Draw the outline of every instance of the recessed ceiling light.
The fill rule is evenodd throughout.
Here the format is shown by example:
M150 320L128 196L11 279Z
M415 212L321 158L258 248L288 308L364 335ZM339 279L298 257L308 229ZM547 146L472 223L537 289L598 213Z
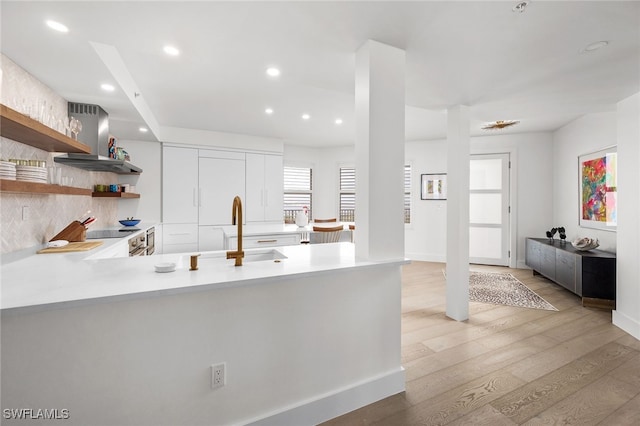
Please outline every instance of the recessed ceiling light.
M310 115L305 113L306 114L304 114L301 116L303 120L308 120L310 119Z
M181 53L180 52L176 47L170 45L166 45L163 49L166 54L172 56L177 56Z
M266 74L272 77L276 77L280 75L280 71L279 69L274 67L271 67L266 70Z
M515 5L512 9L513 12L517 12L521 13L525 12L527 5L528 7L529 1L527 0L526 1L522 1Z
M608 41L604 40L603 41L599 41L592 43L588 45L580 51L581 53L592 52L597 50L608 45L609 43Z
M265 111L265 113L269 115L273 114L274 110L271 108L266 108Z
M341 125L343 122L344 121L340 118L338 118L335 120L335 124L337 125Z
M51 20L47 20L46 22L47 26L48 26L53 29L60 32L66 33L69 31L68 27L61 23Z
M140 127L139 130L141 133L145 133L149 131L148 130L146 127Z
M111 92L115 91L115 87L113 85L105 83L101 85L101 89L105 91Z

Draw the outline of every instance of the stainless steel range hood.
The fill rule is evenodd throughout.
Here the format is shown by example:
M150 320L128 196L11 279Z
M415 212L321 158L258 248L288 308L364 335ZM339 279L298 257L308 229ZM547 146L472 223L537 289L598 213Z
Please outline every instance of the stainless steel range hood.
M68 109L69 117L74 117L82 122L82 130L78 135L78 140L91 147L92 154L74 154L70 153L54 157L55 162L82 169L92 171L111 172L121 174L140 174L142 169L126 161L110 158L109 153L109 133L108 114L98 105L83 104L68 102Z

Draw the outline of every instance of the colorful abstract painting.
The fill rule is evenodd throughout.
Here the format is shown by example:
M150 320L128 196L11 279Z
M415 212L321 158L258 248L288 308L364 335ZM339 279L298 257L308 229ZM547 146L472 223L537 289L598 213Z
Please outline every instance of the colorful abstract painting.
M581 213L580 226L614 230L617 223L617 205L616 201L617 185L617 153L614 147L594 153L581 156L579 160L581 187Z

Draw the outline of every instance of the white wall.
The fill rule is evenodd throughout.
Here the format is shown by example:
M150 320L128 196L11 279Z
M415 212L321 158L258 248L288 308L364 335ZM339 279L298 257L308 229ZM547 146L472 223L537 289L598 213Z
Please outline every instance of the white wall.
M600 249L616 253L616 232L580 227L579 222L580 209L579 176L578 156L596 151L609 146L616 145L616 112L603 112L605 113L589 114L579 118L553 133L553 226L564 226L567 232L567 239L571 241L578 237L585 237L598 238L600 243Z
M447 145L446 140L439 140L435 141L407 142L405 148L406 163L412 166L411 223L405 227L405 256L415 260L446 262L447 237L446 227L447 219L447 202L443 200L420 200L420 191L421 174L446 173Z
M524 267L524 242L526 237L544 237L546 230L554 226L552 206L553 201L552 186L552 137L550 133L530 133L499 136L476 137L471 140L471 154L510 152L514 169L513 184L517 186L516 199L511 201L514 216L516 246L511 252L516 259L518 267ZM446 201L420 200L420 175L427 173L446 173L446 140L407 142L405 146L406 163L412 165L412 224L405 226L405 256L417 260L445 262L446 258L446 228L447 208ZM340 165L353 165L354 147L314 149L285 145L284 156L285 165L305 164L314 166L314 217L324 217L324 212L335 218L338 211L338 177ZM326 207L334 209L329 211Z
M160 138L163 142L179 144L192 144L216 148L228 148L241 150L282 153L283 149L283 141L279 139L251 135L183 128L164 126L161 129L161 134Z
M638 219L638 212L640 208L640 151L639 143L640 139L640 92L632 96L618 103L617 114L618 172L618 180L620 184L618 190L618 205L619 209L617 235L617 282L616 309L613 313L613 323L640 340L640 264L637 257L640 252L640 225Z

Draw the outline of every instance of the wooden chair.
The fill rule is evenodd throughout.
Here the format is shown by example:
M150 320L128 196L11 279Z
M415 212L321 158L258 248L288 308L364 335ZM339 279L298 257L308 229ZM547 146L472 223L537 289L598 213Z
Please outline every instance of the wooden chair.
M318 243L330 243L339 242L343 231L343 226L329 227L321 227L314 226L312 230L316 232L313 239L313 242Z
M313 222L316 223L322 223L337 222L337 218L331 218L329 219L314 219Z

